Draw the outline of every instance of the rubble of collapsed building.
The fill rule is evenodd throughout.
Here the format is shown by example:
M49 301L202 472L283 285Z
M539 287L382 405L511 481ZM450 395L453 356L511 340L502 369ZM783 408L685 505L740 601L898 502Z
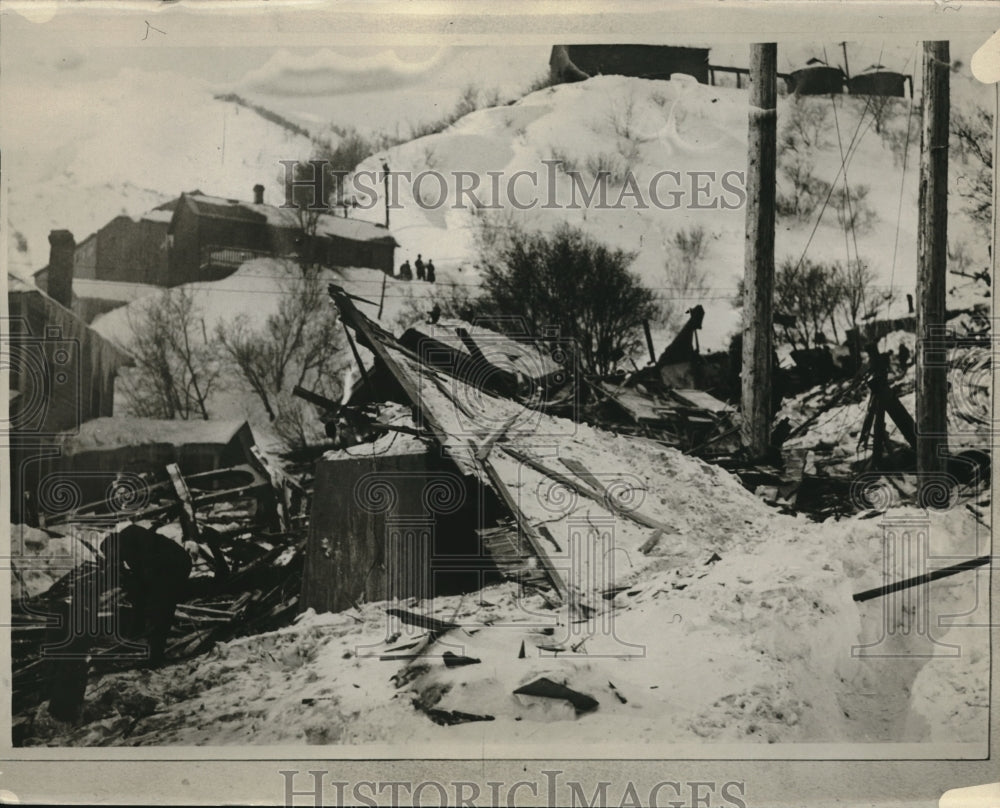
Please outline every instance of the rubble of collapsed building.
M435 318L396 337L356 308L361 299L334 285L329 290L357 366L357 376L338 403L298 387L293 391L323 412L330 440L298 459L297 475L280 469L259 450L247 425L200 425L183 440L161 425L147 444L124 436L98 438L100 423L84 431L59 463L67 474L86 468L110 481L103 495L55 514L37 513L34 526L14 527L15 585L12 638L15 741L32 743L37 707L52 693L54 672L42 649L53 637L50 620L96 571L99 538L123 520L157 530L183 543L196 564L178 605L164 655L169 664L191 658L235 637L285 626L305 610L339 613L383 601L392 626L378 658L401 661L399 687L424 671L413 662L458 623L422 614L411 606L510 580L551 608L568 606L581 620L602 613L602 602L624 590L600 553L615 555L614 532L635 531L639 553L656 555L678 528L642 502L644 489L584 463L573 442L576 428L594 429L628 453L670 447L730 472L769 506L823 520L880 508L866 493L892 485L900 502L915 502L912 396L916 339L907 322L875 323L848 338L866 351L835 345L791 355L792 365L781 369L772 456L750 462L741 449L737 367L728 353L701 355L696 338L705 312L697 305L673 342L645 367L623 376L600 379L583 373L560 340L538 338L508 323L472 323ZM989 502L989 457L976 443L989 425L990 331L984 308L950 312L946 351L953 374L957 442L947 470L954 497L984 525ZM103 674L143 665L143 652L111 628L123 593L112 589L101 593L95 619L107 632L90 652L90 670ZM579 713L596 709L596 700L544 676L514 692L566 701ZM438 725L490 720L490 716L425 704L422 709ZM567 497L589 504L582 527L559 504ZM475 664L477 658L445 650L447 667ZM76 717L89 715L79 692Z
M67 608L87 617L89 668L98 675L150 664L144 643L121 633L120 626L137 609L119 585L100 585L103 540L130 524L153 531L184 548L191 560L190 575L174 594L177 604L165 650L165 663L195 657L219 641L285 624L298 610L310 491L261 452L247 423L107 418L87 422L60 443L61 453L47 458L38 474L40 482L29 524L12 524L12 688L15 744L32 735L32 708L48 699L50 712L65 720L85 720L88 708L83 699L88 669L67 669Z

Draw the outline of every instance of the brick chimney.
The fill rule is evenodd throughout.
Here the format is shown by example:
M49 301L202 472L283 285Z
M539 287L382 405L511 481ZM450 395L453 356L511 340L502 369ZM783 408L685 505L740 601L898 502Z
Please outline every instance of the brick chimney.
M73 234L67 230L54 230L49 233L50 251L50 256L48 269L47 292L54 299L67 308L72 308L72 294L74 263L75 241Z
M253 187L254 197L254 204L259 205L264 205L264 192L265 188L262 184L258 184Z

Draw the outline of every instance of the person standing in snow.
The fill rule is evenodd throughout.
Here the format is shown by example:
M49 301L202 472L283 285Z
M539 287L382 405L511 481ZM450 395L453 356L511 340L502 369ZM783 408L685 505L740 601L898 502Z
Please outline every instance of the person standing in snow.
M419 282L425 280L425 267L421 254L418 254L417 258L414 264L416 271L416 277Z
M184 596L192 562L186 549L163 535L137 525L130 525L106 537L100 546L103 558L88 567L82 565L74 571L70 586L70 598L59 603L59 623L52 635L54 641L42 651L49 654L50 662L48 712L61 721L76 721L80 719L86 691L91 650L102 631L98 620L104 593L119 587L123 589L133 607L128 622L121 621L121 611L116 617L113 639L120 643L146 635L149 645L148 665L156 665L163 661L167 638L177 604Z
M426 278L427 282L431 283L435 283L435 268L432 259L428 259L426 266Z
M399 273L399 277L401 280L408 281L412 280L412 272L408 258L400 267Z
M186 594L186 586L192 567L192 561L187 551L180 544L161 534L137 525L130 525L121 531L107 536L101 546L110 585L116 583L121 586L133 607L132 632L149 640L149 664L157 665L163 662L169 632L177 605Z

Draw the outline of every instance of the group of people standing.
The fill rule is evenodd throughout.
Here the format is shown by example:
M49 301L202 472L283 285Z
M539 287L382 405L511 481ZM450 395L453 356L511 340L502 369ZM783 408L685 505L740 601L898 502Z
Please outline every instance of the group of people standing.
M434 265L431 259L424 263L421 254L418 254L412 269L408 258L400 267L399 272L399 279L408 281L413 280L414 275L413 271L414 267L416 271L416 280L434 283L436 279L436 274Z

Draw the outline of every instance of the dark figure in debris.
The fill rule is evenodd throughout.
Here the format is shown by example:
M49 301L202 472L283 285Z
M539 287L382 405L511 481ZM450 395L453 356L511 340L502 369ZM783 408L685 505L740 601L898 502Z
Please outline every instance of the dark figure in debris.
M900 344L898 351L898 365L900 373L904 373L910 364L911 352L905 344Z
M435 283L435 268L432 260L428 259L426 266L426 278L427 282L431 283Z
M419 282L425 280L425 267L424 263L420 254L419 253L415 262L414 261L414 266L416 270L416 277Z
M62 721L75 721L80 718L86 690L91 649L99 639L114 640L125 653L136 647L131 641L141 638L148 639L148 664L155 665L161 663L177 603L183 598L192 563L187 551L168 537L136 525L130 525L119 533L109 535L101 545L103 560L78 566L72 574L69 598L59 604L58 620L51 633L53 640L42 649L51 662L49 711L52 716ZM133 608L127 617L121 613L110 624L99 616L105 592L122 587Z
M412 272L409 260L407 260L400 266L399 273L399 278L402 280L408 281L412 280Z
M440 318L442 312L439 304L435 302L429 314L429 317L427 321L428 324L437 324Z
M108 536L101 545L107 576L108 586L120 585L133 606L131 625L123 625L123 635L148 638L150 665L158 665L163 661L168 634L172 624L177 604L183 599L192 566L191 558L183 547L165 536L137 525L130 525L120 532Z

